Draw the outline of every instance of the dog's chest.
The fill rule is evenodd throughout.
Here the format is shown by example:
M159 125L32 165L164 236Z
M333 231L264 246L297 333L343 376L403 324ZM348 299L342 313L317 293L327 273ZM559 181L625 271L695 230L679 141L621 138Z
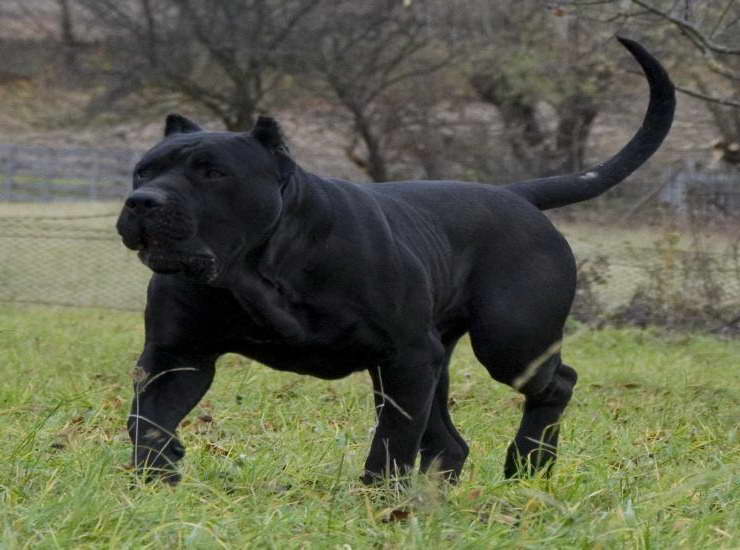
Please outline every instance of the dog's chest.
M393 343L385 331L350 311L343 312L305 306L290 310L292 318L302 330L302 337L299 341L287 337L275 328L246 315L240 319L238 328L230 339L229 350L254 359L272 368L330 379L343 377L353 372L370 368L382 362L393 350Z

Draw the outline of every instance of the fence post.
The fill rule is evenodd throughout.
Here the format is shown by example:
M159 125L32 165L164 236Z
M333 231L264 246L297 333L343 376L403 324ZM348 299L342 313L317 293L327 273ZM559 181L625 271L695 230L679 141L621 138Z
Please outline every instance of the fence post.
M12 145L8 150L5 169L4 190L5 197L8 201L12 200L14 184L14 176L17 169L17 163L16 161L17 147Z
M101 164L100 159L102 152L98 152L94 156L92 175L92 181L89 188L89 196L90 200L95 201L98 195L98 187L100 183Z
M55 149L47 148L46 163L44 172L45 174L44 191L43 198L46 202L50 202L54 199L53 188L54 184L52 182L55 172L55 165L57 158Z

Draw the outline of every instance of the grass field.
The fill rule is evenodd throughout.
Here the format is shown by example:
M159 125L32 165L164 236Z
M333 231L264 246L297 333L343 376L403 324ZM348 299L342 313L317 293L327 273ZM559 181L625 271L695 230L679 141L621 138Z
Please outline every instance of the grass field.
M505 481L501 474L504 450L517 424L521 400L510 390L491 381L473 357L467 344L461 344L453 361L453 416L472 448L460 485L450 488L424 478L415 479L408 492L365 488L358 480L371 434L373 414L369 380L359 375L331 383L273 371L233 355L222 358L214 387L180 429L188 451L183 465L184 481L176 489L138 484L126 468L130 446L124 428L130 394L130 374L142 342L141 314L95 310L1 307L0 320L0 548L332 548L472 548L638 548L740 548L740 443L738 439L740 342L633 330L575 331L565 345L565 358L580 371L580 383L564 423L561 459L551 480Z

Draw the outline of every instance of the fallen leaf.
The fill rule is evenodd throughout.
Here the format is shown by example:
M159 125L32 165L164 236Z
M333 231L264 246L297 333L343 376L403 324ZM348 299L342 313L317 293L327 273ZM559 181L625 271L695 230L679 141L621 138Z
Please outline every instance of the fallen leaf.
M406 508L394 508L389 511L382 521L385 523L389 523L393 522L404 521L408 519L411 512Z
M207 441L205 446L207 450L213 454L222 456L226 456L230 453L227 449L213 442Z

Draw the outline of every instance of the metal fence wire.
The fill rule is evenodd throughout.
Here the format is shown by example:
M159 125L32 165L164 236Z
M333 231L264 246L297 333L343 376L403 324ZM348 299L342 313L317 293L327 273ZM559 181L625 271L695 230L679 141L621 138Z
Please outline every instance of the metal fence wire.
M115 223L123 198L129 189L131 168L138 155L130 151L106 151L75 149L61 152L43 148L0 146L0 182L3 186L0 207L0 301L9 302L140 310L144 307L146 283L152 273L139 262L137 256L123 246L115 230ZM740 261L738 250L694 251L673 250L671 260L666 249L602 242L609 237L608 232L590 233L586 235L568 235L583 272L579 284L579 300L590 299L590 304L582 304L575 310L606 314L627 306L639 291L652 285L652 292L663 293L673 301L682 293L693 300L715 300L715 304L740 314Z
M123 246L113 228L116 217L112 212L107 214L59 216L0 216L0 300L8 302L140 310L144 306L146 283L151 273Z
M0 301L26 303L140 310L144 304L146 283L151 273L139 261L134 254L122 245L114 227L117 214L109 204L110 211L99 214L81 215L14 215L0 217ZM611 305L626 303L635 291L642 275L636 266L621 262L611 262L604 275L609 281L607 287L599 289ZM588 245L579 245L576 251L581 259L595 257L598 252Z
M0 294L0 301L9 302L140 310L144 305L146 283L151 273L120 242L114 227L121 200L129 190L132 168L140 156L138 151L85 148L56 148L0 144Z

